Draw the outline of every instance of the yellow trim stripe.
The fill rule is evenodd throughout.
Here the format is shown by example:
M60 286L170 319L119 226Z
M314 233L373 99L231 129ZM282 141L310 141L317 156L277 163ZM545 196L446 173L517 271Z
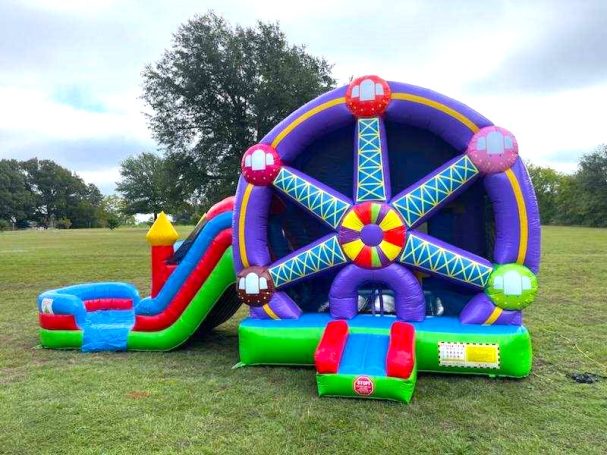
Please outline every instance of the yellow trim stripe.
M340 97L328 101L304 113L295 119L276 136L271 145L275 149L283 139L294 129L302 123L311 117L327 109L335 106L341 104L345 103L345 97Z
M269 304L266 304L262 307L266 313L267 314L273 319L278 320L276 319L280 319L274 312L270 307Z
M528 223L526 206L522 192L517 178L512 169L508 169L505 173L510 183L514 193L518 209L519 221L519 229L520 237L518 253L516 261L519 264L524 264L524 262L527 250L528 238L528 234L527 223Z
M501 315L503 311L503 309L496 306L490 315L487 319L483 324L484 325L492 325Z
M253 188L253 184L247 184L247 188L246 186L240 208L240 215L238 231L240 257L244 268L249 267L249 263L246 251L245 238L245 222L248 202Z
M445 105L436 101L416 95L405 93L392 93L391 97L392 99L408 101L425 105L438 110L454 118L462 123L470 129L474 133L479 132L479 127L469 119L460 113Z

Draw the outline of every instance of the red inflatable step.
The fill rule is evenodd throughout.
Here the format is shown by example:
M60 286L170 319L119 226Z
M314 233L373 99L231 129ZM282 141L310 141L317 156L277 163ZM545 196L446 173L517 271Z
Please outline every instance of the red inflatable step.
M395 377L405 379L409 379L415 364L415 328L410 324L405 322L397 321L392 324L390 331L390 338L386 361L386 368L388 377Z
M319 374L333 374L337 373L343 352L347 341L349 328L347 322L342 320L328 322L320 342L316 350L314 357L316 369Z

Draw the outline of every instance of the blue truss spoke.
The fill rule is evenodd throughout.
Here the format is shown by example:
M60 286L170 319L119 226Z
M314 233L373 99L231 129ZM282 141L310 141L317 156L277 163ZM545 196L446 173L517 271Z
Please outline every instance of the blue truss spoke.
M344 196L338 192L329 188L312 178L298 171L287 166L283 166L273 183L276 188L288 196L303 207L315 215L330 226L335 229L348 209L351 207L351 202Z
M464 283L480 289L484 288L493 269L492 263L483 258L451 245L425 234L410 230L407 234L407 240L399 261L404 264L456 282Z
M276 288L280 288L293 282L340 265L344 264L348 261L341 248L338 242L336 234L331 234L295 252L271 265L268 270Z
M457 195L476 179L479 174L478 169L465 154L450 161L439 169L394 197L391 201L391 205L400 213L408 227L412 228L424 222L433 213Z
M372 118L361 118L357 120L356 141L355 198L356 202L373 201L385 202L390 198L389 179L389 165L387 156L387 146L383 132L383 120L377 116Z

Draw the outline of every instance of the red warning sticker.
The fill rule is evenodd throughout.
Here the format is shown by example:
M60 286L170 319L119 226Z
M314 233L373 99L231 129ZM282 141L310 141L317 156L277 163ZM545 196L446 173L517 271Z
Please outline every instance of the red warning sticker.
M365 376L359 376L354 380L353 389L358 395L367 396L371 395L374 391L374 383L369 377Z

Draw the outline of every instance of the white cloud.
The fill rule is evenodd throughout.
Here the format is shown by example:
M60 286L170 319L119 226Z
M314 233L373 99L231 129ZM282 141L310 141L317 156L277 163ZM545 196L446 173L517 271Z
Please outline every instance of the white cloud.
M114 188L115 184L120 178L120 169L118 166L110 168L98 170L79 170L78 175L87 183L92 183L98 186L103 192L108 193Z
M569 171L574 165L566 153L577 155L607 141L607 131L600 122L604 116L597 101L607 99L607 76L591 85L570 80L563 89L554 84L541 93L496 90L501 81L543 73L527 68L559 43L559 30L568 31L567 56L575 55L576 45L583 54L588 33L576 33L590 13L600 14L599 2L584 2L584 7L566 2L426 1L309 0L300 4L277 0L250 2L224 0L164 2L160 1L59 0L51 2L42 0L4 1L0 7L0 157L27 158L29 153L52 158L80 172L88 180L111 190L117 175L117 163L136 150L154 148L142 111L140 74L145 64L158 60L180 23L212 8L232 22L251 26L256 20L278 21L292 43L306 44L310 52L334 62L334 74L344 84L350 77L368 73L428 87L465 102L498 124L512 130L519 140L523 157ZM96 160L82 160L76 147L113 147L117 150ZM57 98L57 92L78 93L100 109L90 109ZM569 70L572 62L554 57L549 63ZM586 59L583 71L592 71L593 59ZM588 23L601 23L596 17L588 17ZM64 143L71 152L61 152Z
M122 135L132 137L139 140L148 140L150 136L143 117L136 111L143 107L136 101L125 101L116 106L117 100L107 99L113 103L113 110L106 112L93 112L80 109L53 101L47 92L34 89L26 89L11 87L0 87L0 120L1 128L33 138L60 139L74 139Z

